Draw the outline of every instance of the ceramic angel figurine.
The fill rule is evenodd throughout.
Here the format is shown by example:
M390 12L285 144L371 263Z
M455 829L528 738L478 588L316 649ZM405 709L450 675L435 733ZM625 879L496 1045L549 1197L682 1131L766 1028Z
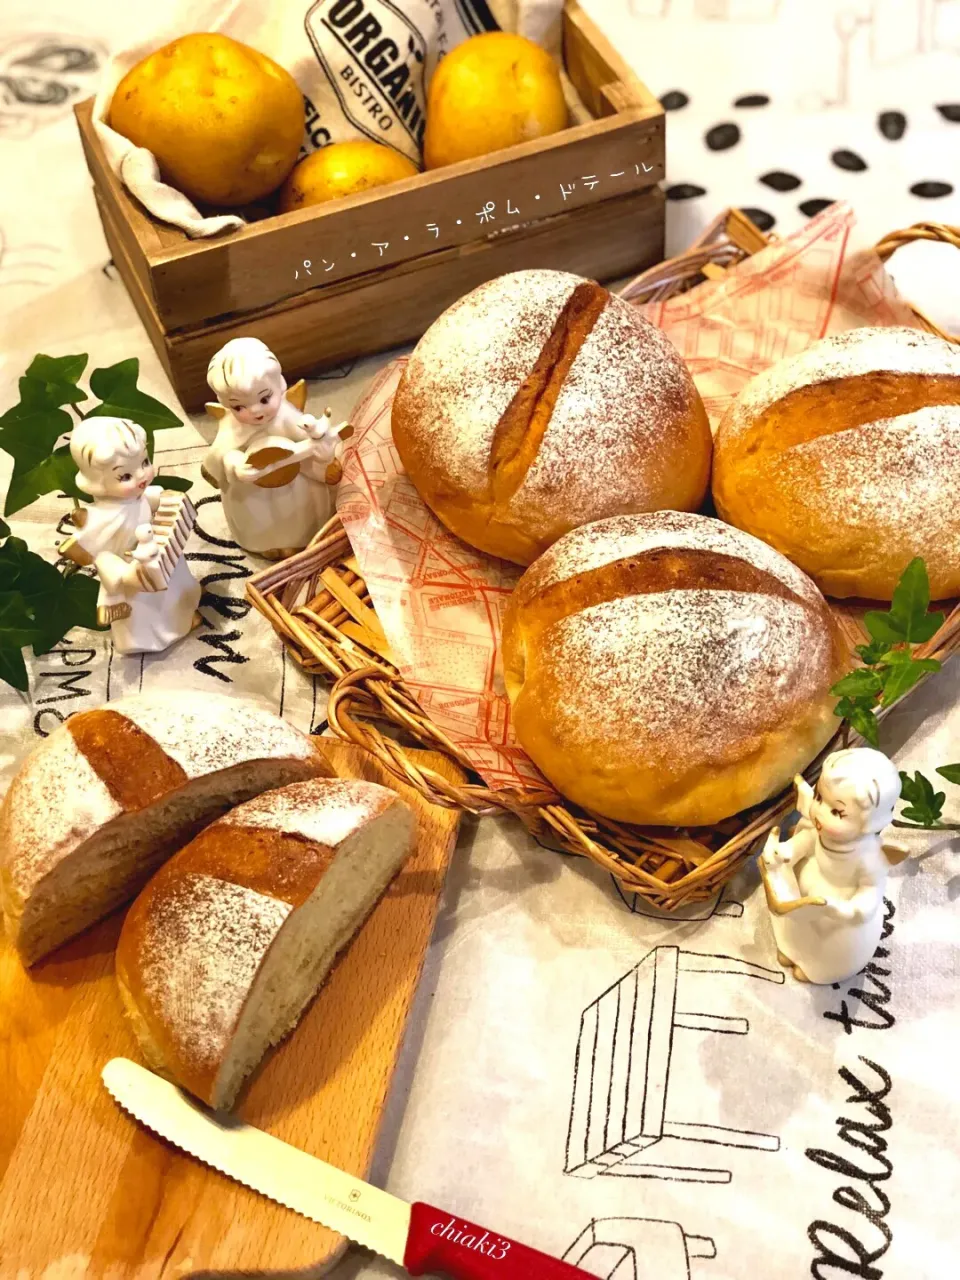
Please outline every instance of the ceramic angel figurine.
M245 550L278 560L305 546L333 512L332 484L340 477L335 455L338 440L346 436L346 424L333 428L329 410L318 420L293 403L295 388L288 390L277 359L261 340L249 337L230 340L210 361L207 381L219 401L207 409L220 419L216 439L203 461L204 476L221 490L224 514L233 539Z
M781 964L792 969L796 979L821 984L839 983L859 972L871 959L880 941L884 916L883 899L888 870L908 854L903 846L881 841L881 831L891 822L901 787L898 771L885 754L867 747L837 751L826 758L816 790L798 776L795 781L800 819L790 840L780 841L778 827L770 832L759 863Z
M193 508L186 497L152 484L156 470L148 456L144 428L129 420L104 416L82 420L71 432L70 451L79 471L78 486L93 497L93 506L79 509L73 518L78 530L59 547L60 552L81 565L94 565L99 579L98 622L110 625L116 650L122 654L162 651L193 629L202 620L197 612L201 591L181 552L193 520Z

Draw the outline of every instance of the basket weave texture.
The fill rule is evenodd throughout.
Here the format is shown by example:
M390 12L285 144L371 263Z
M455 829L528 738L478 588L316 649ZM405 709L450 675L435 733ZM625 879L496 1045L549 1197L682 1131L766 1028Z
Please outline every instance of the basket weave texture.
M469 759L427 716L397 669L341 522L335 516L303 551L253 576L247 583L247 596L280 635L288 651L306 672L333 680L327 714L331 730L372 753L387 770L419 791L428 801L477 814L511 812L540 840L564 852L588 857L616 878L626 890L669 912L714 897L750 854L757 841L793 809L793 790L709 828L684 829L641 827L614 822L574 806L548 787L492 790L480 782L461 786L414 762L404 748L403 739L444 752L476 779ZM631 297L661 298L682 291L766 246L768 238L736 210L715 222L690 251L654 268L631 287ZM938 634L917 649L917 656L944 660L960 648L960 603L951 609ZM886 237L877 250L884 258L912 239L939 239L960 248L960 229L934 224L924 224ZM851 648L867 641L861 606L836 601L832 606ZM825 755L847 739L841 731L804 773L813 782ZM960 342L917 311L918 320L930 331Z

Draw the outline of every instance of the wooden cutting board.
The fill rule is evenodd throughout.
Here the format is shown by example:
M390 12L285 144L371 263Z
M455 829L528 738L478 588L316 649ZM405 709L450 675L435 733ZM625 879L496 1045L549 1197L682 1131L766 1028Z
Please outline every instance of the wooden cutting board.
M118 912L26 973L6 942L0 950L0 1280L167 1280L200 1272L317 1275L334 1263L346 1245L343 1238L214 1172L141 1129L118 1108L99 1081L100 1068L113 1055L140 1059L135 1040L125 1024L113 976L113 951L124 913ZM439 896L455 841L460 814L427 804L411 789L393 782L368 754L337 739L323 739L331 760L340 775L391 784L418 813L418 845L415 853L338 963L293 1035L268 1057L243 1093L238 1111L246 1121L363 1178L368 1174L383 1107L437 912ZM411 752L451 780L463 780L457 767L436 752Z

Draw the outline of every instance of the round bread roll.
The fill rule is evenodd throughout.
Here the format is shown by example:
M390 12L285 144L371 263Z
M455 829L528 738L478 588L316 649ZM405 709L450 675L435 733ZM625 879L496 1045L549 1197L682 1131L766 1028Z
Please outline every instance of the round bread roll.
M718 512L725 520L763 539L811 575L828 596L889 600L905 567L916 555L925 558L934 600L960 593L960 349L933 335L906 327L861 328L824 339L752 379L727 412L717 432L712 488Z
M563 795L585 808L617 820L644 824L690 826L713 823L775 794L822 749L839 726L829 690L850 665L842 635L822 595L802 572L760 541L707 517L674 511L601 520L567 534L524 573L505 611L503 630L504 673L518 739L536 765Z
M712 443L705 410L685 364L664 334L629 305L596 283L562 271L534 270L511 273L482 285L451 306L424 334L409 360L393 402L391 429L402 463L426 504L452 533L488 553L526 565L569 530L602 517L667 508L697 509L708 485Z

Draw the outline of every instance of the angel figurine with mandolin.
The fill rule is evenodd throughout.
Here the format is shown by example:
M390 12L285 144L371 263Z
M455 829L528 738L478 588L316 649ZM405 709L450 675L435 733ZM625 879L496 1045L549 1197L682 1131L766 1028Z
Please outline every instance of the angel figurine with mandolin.
M758 861L781 964L791 969L798 980L821 984L840 983L860 971L871 959L881 939L884 916L884 894L889 868L904 859L908 850L880 837L883 830L892 820L902 786L897 768L884 754L871 748L850 748L833 753L826 758L815 790L799 775L795 780L800 818L790 839L781 842L778 827L771 830Z
M269 559L281 559L305 547L333 512L332 486L341 478L335 450L351 431L347 424L332 427L330 409L319 419L303 411L306 391L302 382L289 390L276 357L260 339L245 337L231 340L212 359L208 367L208 382L218 401L207 409L220 420L217 435L203 462L203 476L221 490L224 513L231 535L240 547Z

